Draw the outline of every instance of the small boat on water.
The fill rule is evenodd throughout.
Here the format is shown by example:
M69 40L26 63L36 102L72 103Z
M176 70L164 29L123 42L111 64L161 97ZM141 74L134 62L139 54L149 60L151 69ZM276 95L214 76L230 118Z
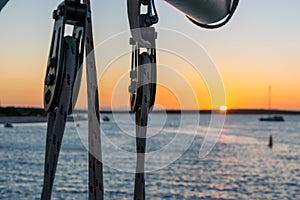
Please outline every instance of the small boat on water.
M13 128L13 125L9 123L5 123L4 126L6 128Z
M285 121L283 117L281 116L270 116L266 117L263 117L258 120L263 121L278 122L284 122Z
M271 112L271 86L269 86L268 97L268 107L269 115L270 116L266 117L259 118L259 121L274 122L283 122L285 121L283 117L284 116L276 115L272 116L269 114L271 114L270 110Z
M106 122L110 121L110 118L107 116L105 116L101 119Z

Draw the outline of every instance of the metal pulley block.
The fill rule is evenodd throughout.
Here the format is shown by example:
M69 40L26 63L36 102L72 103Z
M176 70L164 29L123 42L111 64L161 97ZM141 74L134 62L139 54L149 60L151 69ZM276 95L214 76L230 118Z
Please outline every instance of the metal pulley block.
M73 32L71 37L76 41L76 47L72 49L75 56L73 59L75 59L75 78L77 73L81 71L81 67L83 60L84 44L85 36L85 32L87 17L87 6L79 2L65 1L58 6L57 10L54 10L53 15L53 19L55 20L54 27L51 44L46 73L44 84L44 109L48 112L53 112L58 105L59 98L61 94L62 82L65 72L65 28L66 25L73 25ZM73 98L69 101L76 102L78 94L78 90L74 90L77 94L72 94ZM71 103L69 109L69 113L71 113L75 103ZM80 86L80 76L79 78L79 85L78 82L75 84ZM74 84L71 85L73 91Z
M150 101L146 103L148 107L149 112L151 111L154 105L156 89L156 81L157 77L156 66L156 46L155 41L157 37L157 34L154 27L150 27L154 24L158 22L158 17L153 0L128 0L127 3L129 23L131 28L132 38L130 39L130 43L132 46L132 62L131 67L130 78L131 82L129 87L130 97L130 104L131 112L135 112L139 110L144 102L143 101L143 92L145 87L150 88ZM147 13L141 15L141 5L147 6Z
M156 82L157 76L156 63L152 61L154 61L153 56L149 55L147 52L143 52L143 53L139 55L138 63L139 63L137 67L133 69L130 73L131 83L129 87L130 97L130 104L131 112L135 112L142 106L143 96L143 92L142 92L144 87L150 87L150 102L148 102L149 112L151 111L153 107L155 102L156 88Z

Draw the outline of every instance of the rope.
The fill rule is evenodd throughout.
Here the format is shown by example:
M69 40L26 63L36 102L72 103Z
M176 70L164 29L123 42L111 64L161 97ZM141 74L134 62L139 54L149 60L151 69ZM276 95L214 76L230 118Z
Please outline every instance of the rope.
M65 37L65 46L69 46L69 48L66 47L66 75L63 80L63 85L59 101L58 108L53 112L49 113L48 118L48 123L46 141L45 165L44 168L44 180L43 189L41 197L42 200L50 200L54 180L61 146L64 132L65 128L66 120L70 102L69 100L72 94L71 86L74 80L75 68L72 66L75 66L76 58L74 54L71 49L76 49L76 39L69 37Z
M89 157L89 200L104 200L103 179L103 169L102 158L101 141L100 122L99 109L98 90L97 77L95 56L94 52L93 31L92 26L91 5L90 0L83 0L83 3L87 4L89 12L88 20L86 28L86 58L87 56L86 65L87 86L88 102L88 135Z

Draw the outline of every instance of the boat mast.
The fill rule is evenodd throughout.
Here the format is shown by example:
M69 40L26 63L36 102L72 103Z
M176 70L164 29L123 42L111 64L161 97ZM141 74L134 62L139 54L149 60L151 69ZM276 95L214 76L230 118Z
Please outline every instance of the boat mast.
M270 111L271 107L271 87L269 84L268 91L268 108Z
M271 85L269 85L268 90L268 113L270 117L271 114Z

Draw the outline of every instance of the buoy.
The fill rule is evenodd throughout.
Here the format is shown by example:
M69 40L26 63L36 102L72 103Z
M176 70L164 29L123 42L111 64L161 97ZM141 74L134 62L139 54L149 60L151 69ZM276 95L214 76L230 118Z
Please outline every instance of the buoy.
M269 138L269 143L268 145L271 149L273 145L273 141L272 136L271 134Z

